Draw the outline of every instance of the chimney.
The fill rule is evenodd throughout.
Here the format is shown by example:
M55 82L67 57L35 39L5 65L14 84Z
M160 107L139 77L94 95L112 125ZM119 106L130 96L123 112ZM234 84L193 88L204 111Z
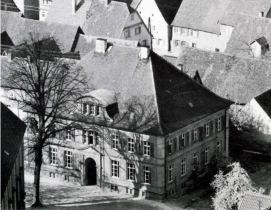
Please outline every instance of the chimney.
M264 17L264 12L262 11L260 12L259 13L259 17Z
M71 0L72 2L72 14L75 14L76 12L77 0Z
M140 59L142 59L147 60L149 56L150 52L150 51L149 47L143 46L141 46Z
M102 39L98 38L97 40L96 38L96 49L95 51L99 53L105 53L107 48L107 41L106 39Z

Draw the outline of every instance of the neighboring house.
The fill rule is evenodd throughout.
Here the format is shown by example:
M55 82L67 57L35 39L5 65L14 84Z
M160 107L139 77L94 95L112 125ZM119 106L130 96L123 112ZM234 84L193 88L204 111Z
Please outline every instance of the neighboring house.
M40 4L39 6L40 0L23 0L24 2L24 17L28 19L39 20L40 8Z
M25 209L25 205L24 201L25 197L24 180L24 145L23 140L24 134L26 127L25 123L23 122L10 111L6 106L1 103L1 208L4 209L21 210Z
M44 21L46 19L47 15L47 14L52 3L52 0L39 0L39 19L40 21Z
M6 32L12 42L15 46L23 44L26 41L31 42L31 34L35 40L41 40L46 39L53 38L56 43L50 42L50 43L55 45L53 47L54 49L56 44L59 48L59 53L64 56L68 56L70 52L74 52L79 36L79 35L83 33L80 27L78 26L65 25L57 23L51 23L34 20L23 18L18 17L18 14L15 15L11 12L7 12L1 11L1 22L3 23L1 26L1 33ZM65 31L65 33L62 32Z
M271 5L270 0L240 0L238 1L232 0L225 11L223 16L220 22L221 24L221 33L225 33L229 35L231 35L232 32L236 24L240 25L240 23L238 19L239 18L239 14L243 14L257 17L270 18L271 18Z
M79 26L82 28L87 16L86 17L86 12L88 11L93 0L53 0L51 4L49 10L45 19L46 22L52 22L56 23L67 24L75 26Z
M171 50L170 45L170 41L172 37L172 30L170 26L183 0L169 0L171 1L165 0L133 0L130 6L137 10L146 25L150 31L152 35L152 49L158 53L163 54L163 50L166 55L166 52Z
M271 44L271 18L266 18L254 16L244 15L243 14L238 16L237 22L233 31L225 52L233 55L252 58L253 57L260 58L271 61L271 54L269 48Z
M246 194L241 202L239 207L238 210L270 210L271 208L271 196L269 195L263 195L255 194L249 193L251 194Z
M1 10L6 11L16 12L20 12L20 11L16 4L15 4L13 0L1 0Z
M250 120L253 124L258 129L265 134L271 134L271 89L269 89L269 90L252 99L249 103L246 104L242 110L243 111L241 112L246 114L242 116L245 118L242 120Z
M143 46L151 46L151 35L143 21L139 15L137 11L132 8L126 3L107 0L93 0L92 3L87 12L87 16L83 26L83 32L87 35L116 38L120 39L124 39L137 41Z
M172 23L171 22L172 30L172 35L171 48L172 52L178 55L180 51L180 46L189 46L200 49L209 51L224 52L226 48L227 43L230 37L230 34L224 33L221 30L221 24L220 22L231 0L183 0L183 1Z
M97 89L86 94L77 100L78 108L71 113L66 113L63 119L71 122L71 126L51 139L51 144L44 157L45 164L42 168L42 175L57 179L79 182L83 185L97 185L110 188L112 190L150 198L163 198L185 190L188 185L193 170L200 169L201 173L205 173L212 158L220 152L228 154L229 122L228 110L232 102L218 96L186 75L161 57L145 48L132 47L110 44L104 39L93 39L89 45L90 51L81 59L79 64L84 70L89 80L89 84Z
M188 47L181 48L182 49L176 65L183 71L193 77L197 70L204 86L205 86L220 96L231 100L240 105L245 105L252 99L270 89L271 89L271 76L270 72L271 66L271 62L266 60L254 59L235 56L228 54L204 51L199 49Z

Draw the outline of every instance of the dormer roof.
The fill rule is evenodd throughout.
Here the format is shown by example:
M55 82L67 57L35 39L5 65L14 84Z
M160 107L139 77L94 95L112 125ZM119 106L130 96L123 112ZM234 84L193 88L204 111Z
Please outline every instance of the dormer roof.
M265 36L261 37L257 39L250 44L254 44L252 43L256 42L262 47L268 47L269 45L265 37L263 37Z

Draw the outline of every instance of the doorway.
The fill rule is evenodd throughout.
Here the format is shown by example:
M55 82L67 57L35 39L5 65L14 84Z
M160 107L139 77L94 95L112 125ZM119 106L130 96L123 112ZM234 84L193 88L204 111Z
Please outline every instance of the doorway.
M91 158L87 158L85 162L85 185L96 185L97 183L96 165L96 162Z

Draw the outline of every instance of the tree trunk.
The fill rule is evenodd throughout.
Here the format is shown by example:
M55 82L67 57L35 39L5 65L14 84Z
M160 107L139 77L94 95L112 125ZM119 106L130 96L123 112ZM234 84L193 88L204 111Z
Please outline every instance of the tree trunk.
M40 201L40 176L42 161L42 149L36 149L35 152L35 163L34 178L34 182L33 186L34 190L34 194L33 205L32 203L31 207L43 206L42 205Z

